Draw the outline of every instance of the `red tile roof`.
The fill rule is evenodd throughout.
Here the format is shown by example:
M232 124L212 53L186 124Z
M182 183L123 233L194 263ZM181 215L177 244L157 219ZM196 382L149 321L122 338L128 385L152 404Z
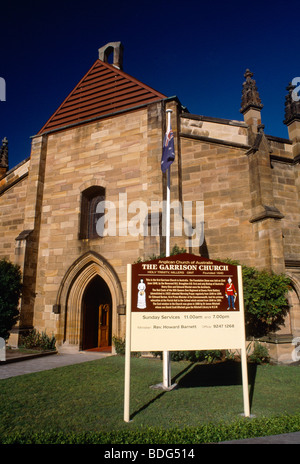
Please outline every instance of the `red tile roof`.
M165 95L158 92L110 64L102 61L98 59L74 89L50 118L38 133L39 135L43 133L61 128L78 123L82 123L88 120L110 114L116 113L120 111L156 101L166 98Z

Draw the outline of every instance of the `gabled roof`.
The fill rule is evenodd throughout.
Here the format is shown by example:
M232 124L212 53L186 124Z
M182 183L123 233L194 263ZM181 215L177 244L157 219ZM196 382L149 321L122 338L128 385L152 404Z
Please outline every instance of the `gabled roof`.
M110 64L98 59L91 68L38 133L38 135L67 126L80 123L109 114L117 113L123 110L132 108L166 98L165 95L158 92Z

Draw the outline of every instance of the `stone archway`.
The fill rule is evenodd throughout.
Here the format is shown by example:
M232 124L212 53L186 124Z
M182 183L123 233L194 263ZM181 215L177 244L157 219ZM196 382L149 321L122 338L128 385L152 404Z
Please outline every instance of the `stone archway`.
M109 290L111 297L111 334L119 334L119 318L117 309L124 306L124 299L121 284L115 271L111 265L101 256L92 252L88 252L74 262L67 272L60 286L56 303L60 310L60 314L59 333L57 337L58 343L64 346L72 347L82 350L83 323L83 303L85 293L89 285L97 275L101 278Z
M287 276L291 279L292 287L291 291L289 292L288 299L290 307L290 315L289 313L290 319L291 331L294 337L300 337L300 272L299 268L290 269L286 271Z

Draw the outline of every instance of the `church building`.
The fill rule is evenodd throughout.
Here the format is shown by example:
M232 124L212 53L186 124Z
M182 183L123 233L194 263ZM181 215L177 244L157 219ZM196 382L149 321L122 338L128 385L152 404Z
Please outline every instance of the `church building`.
M280 331L269 336L266 344L273 359L287 363L291 362L296 339L300 340L300 197L300 103L292 98L293 86L288 85L285 106L285 121L288 139L265 134L261 118L262 104L252 72L246 70L241 88L241 120L230 120L191 114L178 98L166 96L123 71L123 45L119 42L112 42L99 49L99 57L55 112L33 137L30 157L9 170L8 141L4 137L0 151L0 256L20 265L23 278L23 291L20 303L20 320L12 331L9 343L17 346L20 334L33 327L56 337L58 350L111 349L113 337L125 338L126 292L126 264L163 252L165 248L162 211L151 215L151 206L162 203L166 198L167 175L161 171L162 148L167 124L167 110L171 110L171 122L175 146L175 159L171 168L171 201L194 207L189 219L191 232L202 228L196 239L190 240L187 233L175 234L175 223L171 222L171 249L175 244L191 253L215 260L230 258L246 265L289 275L293 287L289 295L289 312ZM195 204L202 205L203 221L197 221Z

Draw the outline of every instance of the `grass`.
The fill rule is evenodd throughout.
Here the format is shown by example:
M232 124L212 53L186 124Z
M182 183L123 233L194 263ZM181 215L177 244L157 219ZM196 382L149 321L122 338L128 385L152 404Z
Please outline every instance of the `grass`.
M154 359L131 358L131 423L123 422L124 368L124 357L114 356L103 359L26 375L0 380L1 401L0 406L0 436L19 433L58 432L89 433L91 432L133 430L151 426L167 429L199 426L205 424L233 423L239 419L243 409L243 405L240 364L231 362L209 365L185 362L172 362L172 376L179 386L171 392L163 392L148 387L162 381L162 361ZM281 415L300 415L299 387L300 383L300 366L249 365L249 388L252 414L259 418L270 418Z

